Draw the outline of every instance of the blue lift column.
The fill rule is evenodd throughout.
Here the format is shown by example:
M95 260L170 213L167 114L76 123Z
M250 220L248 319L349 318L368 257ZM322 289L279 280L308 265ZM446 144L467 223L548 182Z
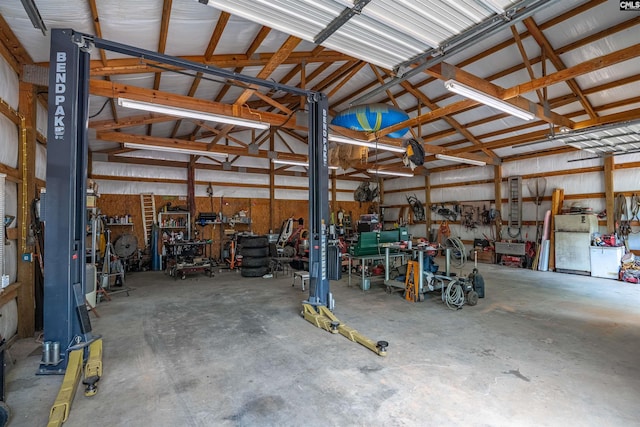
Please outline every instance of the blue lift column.
M328 101L326 95L322 93L311 93L308 100L309 104L309 130L308 134L309 166L309 208L310 236L309 265L310 279L308 303L314 306L324 306L332 310L334 303L330 291L328 274L327 253L329 219L328 160Z
M47 161L46 192L42 202L45 228L44 264L46 268L44 279L44 332L43 357L38 374L63 374L66 370L70 351L88 346L96 338L91 335L91 326L85 303L86 273L85 266L86 207L88 99L89 57L83 37L68 29L51 29L51 40L48 103Z

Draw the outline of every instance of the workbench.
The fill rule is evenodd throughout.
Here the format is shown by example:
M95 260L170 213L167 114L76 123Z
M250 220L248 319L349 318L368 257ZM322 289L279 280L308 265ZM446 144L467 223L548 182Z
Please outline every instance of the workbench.
M391 268L391 261L393 263L392 250L397 251L402 254L410 255L413 260L417 257L418 263L418 271L422 273L419 276L419 293L424 293L424 258L425 254L431 255L428 253L436 251L439 249L430 246L420 247L415 247L411 249L407 249L391 245L384 248L385 255L384 258L385 276L384 283L389 293L395 288L405 289L405 282L400 282L393 279L390 279L389 272Z
M179 277L184 280L187 274L196 273L204 273L211 277L213 276L214 261L213 263L210 258L204 256L204 249L207 241L185 241L181 242L165 243L166 255L166 261L165 272L176 279Z
M376 261L381 261L385 263L385 275L388 280L388 269L391 260L395 260L397 258L401 258L401 262L404 263L405 253L399 252L389 252L386 247L384 252L382 253L370 255L356 256L348 254L343 254L343 256L348 262L348 286L351 286L351 278L353 273L352 271L354 267L354 261L358 261L363 268L368 264L372 264ZM381 276L367 276L364 271L359 274L361 278L361 289L366 291L365 280L366 278L383 277Z

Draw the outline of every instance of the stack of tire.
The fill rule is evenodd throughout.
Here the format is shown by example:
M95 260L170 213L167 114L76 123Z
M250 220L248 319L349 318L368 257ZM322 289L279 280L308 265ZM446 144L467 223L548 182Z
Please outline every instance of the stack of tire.
M269 272L270 255L268 240L267 236L242 236L238 238L239 254L242 255L241 274L244 277L261 277Z

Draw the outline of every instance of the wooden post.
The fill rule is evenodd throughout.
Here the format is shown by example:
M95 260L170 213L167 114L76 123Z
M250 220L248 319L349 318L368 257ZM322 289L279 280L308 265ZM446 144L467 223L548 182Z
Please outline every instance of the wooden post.
M275 173L274 164L270 161L269 178L269 230L275 230L274 224L275 194ZM275 152L275 137L274 133L271 133L269 139L270 149L269 147L270 152Z
M431 239L431 207L430 193L431 193L430 181L429 176L424 176L425 190L425 201L424 205L425 211L426 233L426 239L429 240Z
M615 232L615 220L614 216L615 204L615 199L613 175L614 169L614 156L609 156L604 158L604 180L606 208L607 215L606 220L607 233L611 234Z
M551 218L549 226L550 232L549 260L549 271L555 271L555 244L554 217L561 213L563 203L564 199L564 189L554 189L552 196L551 211Z

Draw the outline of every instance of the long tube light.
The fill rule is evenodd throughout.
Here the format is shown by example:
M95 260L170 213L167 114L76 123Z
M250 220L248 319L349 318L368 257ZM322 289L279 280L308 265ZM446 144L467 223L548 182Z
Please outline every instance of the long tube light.
M335 142L367 147L376 149L389 151L403 153L407 150L403 147L398 147L390 145L376 143L372 142L364 141L333 135L329 135L328 140Z
M534 119L534 114L513 105L503 100L496 98L476 89L453 80L448 80L444 82L445 88L450 91L502 111L519 118L529 121Z
M296 166L309 167L309 163L307 162L292 160L276 159L272 159L272 163L275 164L288 165L292 166Z
M273 164L278 164L296 166L308 167L310 165L306 162L292 160L288 160L274 159L272 161ZM328 166L328 169L333 170L337 170L340 168L337 166Z
M216 152L204 150L190 149L175 147L171 147L151 145L144 144L128 143L124 143L125 148L145 150L151 150L184 154L204 155L215 156L221 156L226 157L229 155L226 153Z
M381 175L387 175L399 177L413 177L414 175L413 173L388 170L372 169L367 169L368 174L369 173Z
M172 106L168 106L140 101L123 98L118 98L118 105L123 107L158 113L171 115L175 116L222 123L235 125L258 129L268 129L271 125L265 122L255 121L228 116L220 115Z
M436 154L435 156L437 159L451 161L461 163L469 164L479 166L485 166L486 162L478 160L471 159L460 157L453 156L444 154Z

